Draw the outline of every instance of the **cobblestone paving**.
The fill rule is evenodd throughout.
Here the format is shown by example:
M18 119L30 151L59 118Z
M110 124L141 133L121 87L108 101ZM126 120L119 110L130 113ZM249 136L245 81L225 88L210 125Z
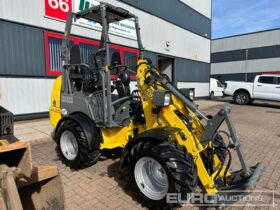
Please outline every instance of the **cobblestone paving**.
M58 158L55 151L55 144L51 142L47 143L37 144L32 147L33 157L35 162L41 164L57 164L63 181L66 201L66 210L115 209L146 209L137 202L137 196L130 185L129 186L127 171L120 170L119 156L105 152L97 164L89 168L78 171L73 171L63 165ZM263 161L266 167L265 171L257 186L257 190L275 191L274 201L276 205L280 205L280 114L280 104L273 103L267 104L263 102L257 102L252 105L246 106L240 106L229 103L225 100L215 101L209 101L203 100L198 102L203 112L207 114L214 114L223 106L230 106L232 110L231 114L239 135L243 143L245 153L250 165L254 165L259 161ZM229 209L280 209L280 206L270 207L250 207L248 204L242 207L232 207ZM273 196L263 193L263 203L272 203ZM234 154L233 169L238 170L239 166L236 162L236 154ZM190 207L185 206L180 209L190 209ZM191 209L199 209L198 207L191 207Z

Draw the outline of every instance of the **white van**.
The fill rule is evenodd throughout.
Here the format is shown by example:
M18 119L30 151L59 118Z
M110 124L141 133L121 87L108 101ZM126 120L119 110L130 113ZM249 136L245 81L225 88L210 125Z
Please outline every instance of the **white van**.
M218 97L222 97L224 94L224 87L217 79L211 78L210 79L210 98Z

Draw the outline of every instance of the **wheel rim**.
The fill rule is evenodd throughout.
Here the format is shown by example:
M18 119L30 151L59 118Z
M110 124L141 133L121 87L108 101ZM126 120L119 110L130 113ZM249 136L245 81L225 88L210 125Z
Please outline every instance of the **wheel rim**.
M242 94L238 94L236 97L236 101L239 103L245 103L247 99L246 96Z
M63 132L60 139L60 147L63 154L65 158L67 158L69 160L74 160L76 157L78 153L78 145L77 140L75 136L71 131L67 130Z
M147 197L152 200L160 200L164 198L168 192L169 184L167 175L164 169L160 163L154 159L149 157L141 157L137 162L134 169L134 174L136 182L137 185L141 192Z

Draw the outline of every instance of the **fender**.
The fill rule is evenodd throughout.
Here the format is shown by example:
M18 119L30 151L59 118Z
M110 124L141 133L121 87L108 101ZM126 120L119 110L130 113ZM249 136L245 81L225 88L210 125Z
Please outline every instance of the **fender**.
M93 120L92 120L88 117L85 115L81 113L75 113L71 115L66 117L63 117L58 123L55 130L55 140L56 142L58 138L57 135L57 130L62 123L66 120L69 119L74 121L78 124L80 125L80 126L83 130L87 138L88 143L89 147L89 151L91 151L95 149L99 149L100 147L100 145L103 141L101 132L99 128L97 128Z
M179 131L180 130L176 128L164 127L162 128L156 128L145 131L138 135L134 136L134 138L130 139L126 145L125 146L122 153L121 160L121 166L123 167L127 166L128 161L129 163L128 156L133 146L144 140L157 141L167 141L170 137L173 134Z

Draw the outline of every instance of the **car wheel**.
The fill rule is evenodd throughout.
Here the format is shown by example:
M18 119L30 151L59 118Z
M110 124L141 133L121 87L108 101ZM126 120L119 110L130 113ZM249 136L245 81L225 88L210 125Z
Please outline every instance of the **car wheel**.
M214 99L214 93L213 90L210 94L210 99Z
M250 102L250 98L248 94L245 92L239 92L235 94L234 99L235 103L236 103L240 105L245 105L249 103Z

